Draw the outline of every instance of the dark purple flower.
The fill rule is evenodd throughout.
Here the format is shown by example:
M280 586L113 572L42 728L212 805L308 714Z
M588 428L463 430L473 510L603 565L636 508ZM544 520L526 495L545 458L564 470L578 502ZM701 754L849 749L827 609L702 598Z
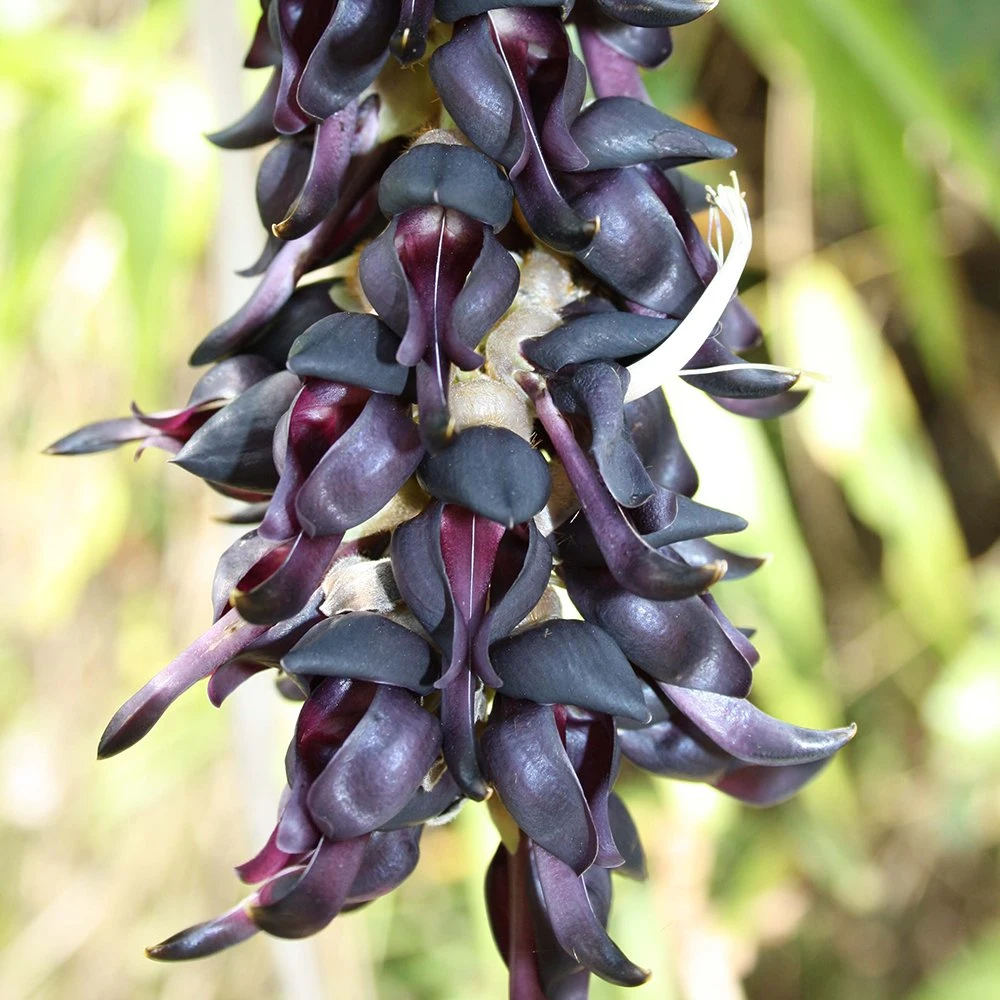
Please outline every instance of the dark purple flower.
M488 914L516 999L586 997L590 974L627 987L647 978L607 935L613 875L646 876L640 835L615 787L623 757L656 775L705 782L751 805L772 805L798 790L853 736L853 729L808 730L769 717L748 700L759 654L707 592L717 581L749 575L763 560L725 549L711 539L746 527L742 517L695 501L698 479L660 385L679 376L737 414L770 417L802 402L797 372L739 359L762 335L736 294L751 246L750 216L737 183L705 192L678 169L697 160L734 155L730 144L668 117L651 105L639 74L670 56L671 29L711 9L714 0L580 0L574 5L477 0L266 0L245 64L271 71L261 97L242 119L211 138L226 149L272 144L260 162L256 194L265 247L244 274L260 279L244 305L203 339L191 361L212 364L181 409L91 424L49 448L59 455L103 450L132 440L168 450L175 464L246 505L231 520L247 526L220 557L212 587L213 625L117 711L100 740L99 757L113 756L147 735L175 699L203 679L214 706L251 678L272 671L281 694L300 704L275 827L260 851L236 870L252 891L240 904L149 949L150 957L171 961L209 955L258 933L301 938L398 887L417 865L423 826L447 821L468 800L486 800L503 839L485 877ZM417 136L392 134L401 94L382 88L387 60L416 64L430 48L429 72L457 129L435 128L440 108L421 108L428 128ZM690 214L710 206L710 241L703 240ZM729 253L717 239L721 212L733 225ZM578 28L583 61L573 54L563 17ZM335 263L335 277L302 278Z
M493 231L502 228L510 218L513 198L510 186L494 164L473 149L441 141L418 144L394 162L384 175L379 188L379 204L391 224L366 250L360 261L359 276L367 297L385 323L402 338L395 355L398 364L415 368L421 433L428 448L435 452L445 445L453 433L447 402L453 364L465 372L479 368L484 360L475 348L511 303L518 287L518 269L512 257L498 242Z

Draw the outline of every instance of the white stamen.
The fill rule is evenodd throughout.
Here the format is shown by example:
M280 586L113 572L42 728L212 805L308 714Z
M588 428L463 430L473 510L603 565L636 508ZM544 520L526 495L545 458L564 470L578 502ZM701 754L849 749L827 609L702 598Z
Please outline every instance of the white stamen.
M668 376L678 374L713 333L723 313L736 293L739 280L747 264L752 243L750 215L734 171L731 185L721 185L716 189L708 188L708 199L712 207L710 215L709 244L715 239L716 246L711 249L719 264L718 271L688 314L664 342L645 357L628 368L631 379L625 402L631 402L661 387ZM720 213L728 219L734 232L728 255L723 254Z

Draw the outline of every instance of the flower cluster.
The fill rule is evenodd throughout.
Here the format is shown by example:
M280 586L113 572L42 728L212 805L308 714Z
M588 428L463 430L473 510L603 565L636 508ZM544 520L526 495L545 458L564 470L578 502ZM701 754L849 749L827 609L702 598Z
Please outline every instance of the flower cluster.
M260 165L256 194L267 241L249 273L260 280L243 307L201 341L191 363L209 366L183 409L94 423L54 444L51 452L76 455L136 441L168 450L174 463L243 505L234 520L253 527L221 555L213 587L215 625L119 709L100 740L101 758L120 752L144 736L178 695L203 679L216 706L252 675L276 669L280 693L302 703L286 759L287 786L270 840L236 872L253 891L233 909L149 949L155 959L206 956L258 932L299 938L398 886L416 866L423 826L447 821L466 800L486 800L503 838L485 879L489 916L517 998L585 996L590 973L625 986L646 978L606 935L612 873L644 877L640 837L615 786L623 758L657 775L704 782L750 804L769 805L794 794L854 733L805 730L769 717L746 700L758 654L706 591L720 579L744 577L760 564L706 539L745 527L742 518L693 501L698 482L660 386L678 375L739 415L770 418L802 401L797 373L739 360L761 333L734 293L750 247L749 215L737 186L703 191L676 168L735 152L727 143L665 116L649 103L639 72L668 58L672 28L711 9L715 0L581 0L570 10L543 0L517 7L502 0L267 0L245 65L272 68L270 82L252 111L213 140L228 149L271 144ZM419 136L387 135L379 83L391 59L429 71L440 99ZM709 205L714 232L704 240L689 214ZM338 278L301 279L336 262ZM722 251L722 217L734 231L728 254ZM456 127L438 128L442 106Z

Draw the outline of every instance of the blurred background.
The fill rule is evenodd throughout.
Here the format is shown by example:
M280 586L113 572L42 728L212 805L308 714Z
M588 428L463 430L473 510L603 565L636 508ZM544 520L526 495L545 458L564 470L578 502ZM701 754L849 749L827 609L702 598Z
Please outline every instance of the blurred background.
M722 0L718 12L676 32L674 59L647 80L661 108L734 140L757 234L744 294L767 330L769 358L825 374L805 406L778 424L742 422L679 383L669 396L704 483L700 499L750 518L741 550L774 554L762 572L716 591L736 624L755 626L762 653L754 700L768 711L808 726L859 723L857 740L798 800L764 813L743 808L710 789L625 776L624 793L638 814L653 873L646 885L617 881L612 930L626 951L655 975L635 996L684 1000L979 1000L1000 995L1000 186L1000 12L995 1L873 0ZM292 714L263 680L246 686L218 713L197 690L181 700L142 744L98 767L93 756L100 731L118 705L209 624L209 584L216 557L237 530L213 521L223 503L153 452L135 466L128 451L73 461L40 457L43 446L95 418L176 405L195 379L183 364L190 347L246 290L228 275L257 253L251 156L217 153L200 138L261 88L260 77L237 70L257 7L255 0L0 0L0 372L0 472L5 510L0 521L0 855L0 998L249 998L435 1000L505 996L504 973L484 920L480 885L496 839L481 808L425 835L422 864L402 890L304 943L257 939L211 960L172 968L146 961L141 948L232 905L242 893L230 868L252 854L272 823ZM618 995L597 981L593 997Z

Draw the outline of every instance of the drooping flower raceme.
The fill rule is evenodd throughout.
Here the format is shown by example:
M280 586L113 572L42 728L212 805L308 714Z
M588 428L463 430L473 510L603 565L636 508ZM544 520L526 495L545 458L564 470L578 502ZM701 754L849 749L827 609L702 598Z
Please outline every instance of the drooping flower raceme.
M614 786L623 760L660 776L703 782L752 805L771 805L795 793L854 733L806 730L771 718L747 700L758 653L707 592L714 583L751 574L761 563L707 539L744 528L743 519L692 500L699 483L660 386L679 376L743 417L775 417L803 400L796 372L740 361L761 333L735 294L751 243L749 215L737 183L705 192L677 168L736 152L725 142L664 115L650 104L639 70L660 65L671 53L670 29L711 9L715 0L579 0L575 7L482 0L267 0L245 65L272 72L261 98L243 119L212 137L226 149L265 145L256 192L266 240L246 274L259 282L245 304L197 346L191 363L208 366L183 408L94 423L52 445L58 455L98 451L134 441L168 450L174 463L242 505L232 519L251 528L221 555L212 589L214 625L116 712L99 743L102 758L120 752L147 734L174 699L202 679L215 706L252 675L277 670L279 692L300 702L275 829L258 854L237 869L250 894L232 909L150 948L151 957L169 960L206 956L258 932L300 938L397 887L417 865L423 826L447 821L466 800L486 800L503 838L486 875L487 911L517 999L585 996L591 972L623 986L647 977L606 935L613 874L645 877L639 834ZM379 89L397 61L430 75L438 95L418 135L395 135ZM713 223L706 242L690 214L707 206ZM721 219L733 230L728 251L722 246Z

